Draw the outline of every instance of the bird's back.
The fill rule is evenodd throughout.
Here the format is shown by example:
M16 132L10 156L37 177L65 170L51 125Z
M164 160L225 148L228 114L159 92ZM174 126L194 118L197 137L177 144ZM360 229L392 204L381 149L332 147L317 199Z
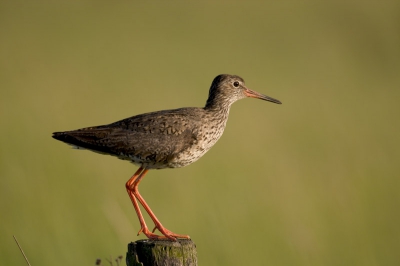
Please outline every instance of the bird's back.
M200 108L179 108L181 109L167 110L149 113L139 115L128 118L106 125L84 128L72 131L62 132L55 132L52 137L77 147L86 149L105 154L116 156L121 159L130 160L135 163L150 169L153 168L158 169L172 167L182 167L192 162L190 158L182 158L182 154L190 157L190 151L195 150L200 138L199 131L201 127L201 120L204 115L204 109Z

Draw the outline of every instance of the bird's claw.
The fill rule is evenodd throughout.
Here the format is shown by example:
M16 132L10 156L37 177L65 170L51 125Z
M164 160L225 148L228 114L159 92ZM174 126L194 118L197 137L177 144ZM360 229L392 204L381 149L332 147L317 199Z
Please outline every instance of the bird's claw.
M151 231L148 230L147 226L141 226L143 227L139 230L137 235L139 235L142 233L146 235L149 239L169 239L173 241L177 241L177 238L190 239L190 236L186 235L182 235L176 234L163 227L162 225L155 225L154 229ZM163 235L161 236L154 234L154 233L157 228Z
M137 236L138 236L142 233L144 228L143 227L138 231Z
M190 239L190 236L186 235L182 235L176 234L162 226L163 225L158 225L156 224L152 232L153 232L157 229L167 238L176 241L177 238Z

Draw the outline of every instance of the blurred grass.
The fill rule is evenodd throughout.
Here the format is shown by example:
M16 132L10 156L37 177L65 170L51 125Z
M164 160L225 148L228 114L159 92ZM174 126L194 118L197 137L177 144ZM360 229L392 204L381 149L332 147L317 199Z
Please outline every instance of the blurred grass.
M203 106L210 83L218 73L240 74L251 88L281 100L282 106L254 100L244 100L234 105L224 137L203 159L187 168L151 172L141 186L142 193L166 227L178 233L189 234L197 244L200 265L398 265L400 244L399 147L400 51L399 2L309 1L263 2L143 3L127 2L110 5L105 1L79 1L66 3L9 1L0 3L0 121L2 136L0 140L0 202L1 222L0 257L4 265L24 264L12 236L17 236L32 265L93 265L96 258L124 255L127 243L135 240L139 225L123 185L136 169L128 163L85 151L75 151L51 138L51 132L107 123L142 112L187 106Z

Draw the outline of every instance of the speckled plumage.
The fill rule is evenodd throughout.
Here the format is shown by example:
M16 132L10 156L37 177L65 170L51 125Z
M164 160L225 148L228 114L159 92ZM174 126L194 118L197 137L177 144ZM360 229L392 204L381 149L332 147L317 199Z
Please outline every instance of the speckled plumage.
M167 110L141 114L106 125L84 128L72 131L60 132L53 133L53 138L67 143L76 147L90 150L95 152L112 155L122 159L131 161L140 166L139 170L157 169L182 167L193 163L206 153L217 141L222 135L227 122L230 108L235 101L247 97L257 98L281 104L279 101L246 88L243 79L234 75L219 75L212 82L206 104L203 108L192 107ZM177 235L163 228L161 224L152 218L158 228L167 238L186 237ZM142 227L141 231L151 238L159 238L148 232L139 210L138 214ZM139 177L138 181L127 183L128 194L133 189L133 185L138 185L142 176L139 172L135 178ZM133 203L137 212L134 196L143 204L137 195L133 196L130 194Z

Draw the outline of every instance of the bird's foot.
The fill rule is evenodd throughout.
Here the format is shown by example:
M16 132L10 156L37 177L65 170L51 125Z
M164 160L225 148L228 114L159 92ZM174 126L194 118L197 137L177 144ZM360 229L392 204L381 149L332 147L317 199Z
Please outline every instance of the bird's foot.
M190 239L190 236L186 235L184 235L176 234L162 226L161 224L157 225L157 223L152 231L154 233L157 228L166 238L176 241L177 238Z
M168 230L163 227L161 227L162 231L159 229L159 231L163 234L162 236L154 234L155 229L158 229L157 225L152 232L146 227L142 227L139 231L137 235L138 235L141 233L145 234L147 238L151 239L162 240L169 239L176 242L177 238L181 238L190 239L190 237L186 235L179 235L172 232Z
M138 235L140 235L142 233L146 235L149 239L166 239L168 238L164 236L160 236L153 233L146 227L142 227L137 234ZM176 239L172 239L170 240L174 240Z

